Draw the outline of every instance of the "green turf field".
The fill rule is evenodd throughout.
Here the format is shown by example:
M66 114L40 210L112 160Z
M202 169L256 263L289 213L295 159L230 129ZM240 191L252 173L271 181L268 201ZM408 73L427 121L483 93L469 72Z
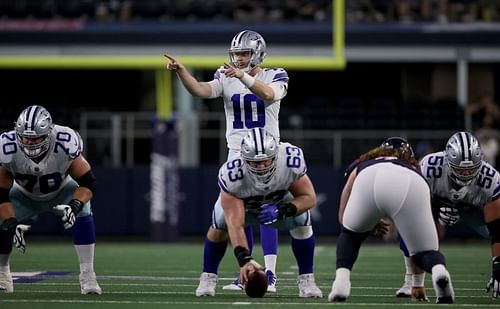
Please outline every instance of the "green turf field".
M11 260L11 271L16 272L37 272L41 271L62 272L58 275L48 275L42 280L31 283L15 283L15 294L0 294L0 309L47 308L121 308L236 308L323 308L327 306L338 306L350 308L374 308L443 307L434 304L432 285L427 275L426 286L431 303L412 303L407 299L398 299L393 296L396 289L400 286L403 276L403 263L397 244L367 244L362 249L352 277L352 294L346 303L336 304L328 303L326 298L331 287L335 266L335 245L322 242L317 246L315 263L317 283L325 296L321 299L299 299L296 284L296 266L288 243L281 244L278 262L278 293L268 294L263 299L251 299L242 293L222 291L221 287L233 279L237 265L230 248L227 252L220 269L217 296L198 298L194 296L201 268L202 238L197 244L168 244L99 242L96 248L96 271L104 295L80 295L79 290L76 255L70 242L49 243L36 241L28 244L27 251L24 255L14 251ZM490 271L489 244L485 241L478 244L443 244L443 251L446 255L457 297L455 308L500 308L500 299L494 300L483 290ZM254 255L262 263L260 247Z

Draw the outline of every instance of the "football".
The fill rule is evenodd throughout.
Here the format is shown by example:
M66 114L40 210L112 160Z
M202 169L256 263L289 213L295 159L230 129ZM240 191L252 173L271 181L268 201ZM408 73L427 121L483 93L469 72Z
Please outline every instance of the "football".
M258 270L253 272L248 275L248 280L245 286L245 291L248 296L254 298L260 298L264 296L267 290L268 284L268 280L266 275L262 270Z

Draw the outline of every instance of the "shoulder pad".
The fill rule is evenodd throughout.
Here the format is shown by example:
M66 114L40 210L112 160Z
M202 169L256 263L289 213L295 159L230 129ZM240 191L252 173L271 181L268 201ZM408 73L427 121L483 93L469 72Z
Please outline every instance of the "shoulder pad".
M83 142L79 134L74 130L68 127L56 125L54 127L54 138L55 140L54 153L65 153L72 159L73 159L79 156L83 150Z

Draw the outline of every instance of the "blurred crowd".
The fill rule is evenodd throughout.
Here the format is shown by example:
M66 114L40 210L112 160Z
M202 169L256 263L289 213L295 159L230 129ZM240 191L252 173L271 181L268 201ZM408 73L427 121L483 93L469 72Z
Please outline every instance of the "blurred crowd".
M326 21L331 18L332 0L326 0L157 0L0 0L0 19L83 19L105 21L153 20L166 21L174 20L183 21L196 21L211 20L249 22L301 21L318 22ZM500 20L500 0L345 0L347 23L377 23L396 22L403 23L426 22L444 23L461 22L496 22Z

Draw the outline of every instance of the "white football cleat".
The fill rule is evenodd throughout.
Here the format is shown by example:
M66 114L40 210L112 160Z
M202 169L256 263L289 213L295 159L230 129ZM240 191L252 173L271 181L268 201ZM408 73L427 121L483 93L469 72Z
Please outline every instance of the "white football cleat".
M218 275L213 273L209 273L203 272L200 277L200 280L199 285L196 290L195 294L197 297L206 296L215 296L215 290L218 278Z
M240 283L239 278L237 278L230 283L230 284L223 286L222 290L238 291L242 291L244 288L244 286Z
M14 290L12 277L10 271L0 271L0 293L13 293Z
M345 301L350 295L351 286L350 277L350 270L344 268L340 268L336 270L336 277L332 285L332 289L328 296L328 302L341 302Z
M405 274L405 280L401 288L396 291L395 296L398 297L403 298L407 298L411 297L412 285L412 275L410 274Z
M316 285L313 272L308 274L303 274L298 276L299 297L308 298L320 298L322 297L322 293L321 291Z
M96 276L95 272L81 272L79 276L80 285L81 289L81 293L82 295L93 294L101 295L102 294L102 290L98 283L97 284Z
M276 291L276 286L277 278L275 274L270 270L266 270L266 275L268 279L268 285L267 292L271 292L275 293Z
M436 304L449 304L454 303L455 299L455 295L454 290L452 286L450 274L442 264L438 264L440 265L435 265L432 269L432 279L433 285L436 295Z

